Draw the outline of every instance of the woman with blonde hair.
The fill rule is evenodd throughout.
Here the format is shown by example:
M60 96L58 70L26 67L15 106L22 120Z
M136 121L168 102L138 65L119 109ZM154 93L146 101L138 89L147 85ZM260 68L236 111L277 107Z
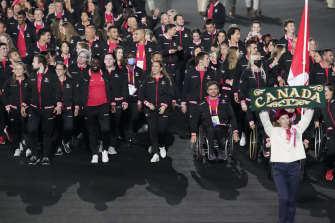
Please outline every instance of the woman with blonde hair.
M88 43L84 41L79 41L78 43L77 41L76 48L76 52L78 55L80 51L84 49L88 51L89 51L90 55L91 55L90 47Z
M222 94L226 99L226 100L230 100L233 95L232 92L232 88L234 81L238 81L240 80L236 80L236 76L235 74L238 57L239 52L237 47L229 47L227 52L225 56L224 57L223 61L218 70L218 80L220 81L220 85Z
M242 110L246 113L247 120L250 126L250 128L254 129L256 123L259 123L258 114L254 113L255 112L250 112L250 106L251 102L249 93L251 88L261 88L267 86L267 77L268 75L263 66L261 58L261 54L259 52L255 52L251 54L249 61L248 68L242 72L239 89L240 91L239 97L241 102L241 106Z
M154 154L150 162L158 162L160 158L166 158L165 139L165 133L167 128L168 120L168 108L170 107L173 95L173 88L171 79L168 73L164 69L163 63L159 61L153 62L150 75L145 78L142 84L139 89L139 100L143 103L144 107L144 111L147 121L149 128L149 132L151 147L148 151Z
M10 35L6 33L2 33L4 34L0 34L0 42L7 44L9 51L15 51L16 49L13 43L13 41Z
M145 38L147 41L151 41L152 42L157 43L157 41L152 31L153 30L147 29L145 29Z
M9 123L13 140L12 144L14 151L14 156L20 156L22 151L20 149L20 142L24 140L27 135L26 127L27 121L27 117L21 118L21 107L22 101L27 101L23 99L29 98L28 84L28 77L27 68L25 64L21 62L14 63L13 76L8 79L5 83L2 90L2 96L3 104L5 107L9 117L10 123ZM27 156L31 155L31 150L27 148L26 155Z

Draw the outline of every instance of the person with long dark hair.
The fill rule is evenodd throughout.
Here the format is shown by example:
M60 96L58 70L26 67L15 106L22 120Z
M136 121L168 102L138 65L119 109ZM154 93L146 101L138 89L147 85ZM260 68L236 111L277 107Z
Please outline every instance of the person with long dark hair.
M165 133L167 128L168 120L168 108L170 107L173 95L173 90L172 81L170 77L165 70L162 62L155 61L153 62L150 75L146 78L144 80L139 90L139 99L143 102L144 106L144 111L147 121L149 128L149 133L152 149L148 149L154 154L150 162L157 162L162 158L166 158L165 139Z
M332 181L333 179L334 168L335 156L335 123L334 119L335 113L335 104L334 95L335 87L334 83L327 83L325 86L325 96L327 104L325 107L320 110L319 109L316 111L320 111L315 115L317 116L317 120L315 123L315 127L319 127L320 123L319 120L321 115L322 115L326 131L327 131L327 140L326 144L327 148L326 161L326 180L328 181Z
M66 153L71 153L70 141L72 137L74 111L74 107L75 108L79 109L79 105L77 102L75 105L75 101L78 102L78 99L75 100L76 87L71 77L68 72L66 64L62 63L57 63L56 68L56 72L59 82L61 86L62 98L62 114L55 117L55 121L56 141L55 139L56 149L57 147L56 155L63 155L63 148Z

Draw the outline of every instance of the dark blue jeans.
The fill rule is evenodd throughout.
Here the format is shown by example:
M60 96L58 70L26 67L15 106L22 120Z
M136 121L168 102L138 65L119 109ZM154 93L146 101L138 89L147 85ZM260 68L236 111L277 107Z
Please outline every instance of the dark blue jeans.
M273 168L273 176L279 197L279 223L293 223L295 215L296 209L296 201L298 189L301 181L301 174L300 161L288 163L283 163L275 162Z

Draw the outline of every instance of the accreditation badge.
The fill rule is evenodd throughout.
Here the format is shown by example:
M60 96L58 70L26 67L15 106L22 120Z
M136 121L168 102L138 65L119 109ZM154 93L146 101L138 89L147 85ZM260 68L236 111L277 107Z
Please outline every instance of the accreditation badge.
M136 89L135 85L128 84L129 95L132 96L134 96L136 91L137 91L137 87Z
M220 125L220 123L219 116L211 116L212 120L213 126Z
M137 67L141 68L143 71L144 65L144 61L137 61L137 64L136 62Z

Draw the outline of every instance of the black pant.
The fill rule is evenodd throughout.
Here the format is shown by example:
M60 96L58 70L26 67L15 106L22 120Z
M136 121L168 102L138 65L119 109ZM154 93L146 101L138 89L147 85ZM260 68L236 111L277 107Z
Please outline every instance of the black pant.
M147 108L145 112L149 129L149 134L152 147L153 154L158 153L159 153L159 147L165 146L165 134L168 124L168 116L167 114L159 115L157 112L153 111L147 111Z
M296 209L296 200L299 187L301 180L301 170L299 161L288 163L274 163L273 170L273 176L279 197L279 223L293 223L294 221Z
M83 110L79 110L78 116L74 117L73 136L74 135L75 137L79 135L79 133L87 133L87 131L85 123L85 112Z
M197 106L197 104L187 103L187 111L188 117L189 129L191 125L191 121L192 117L194 117L196 115L197 109L198 104Z
M330 135L327 140L327 149L326 162L326 166L327 170L332 169L334 169L335 155L335 137L334 135Z
M212 126L207 126L205 129L205 131L209 146L209 150L214 150L214 141L216 138L218 145L219 149L223 150L224 148L224 140L227 136L228 129L227 126L215 125L217 126L210 125Z
M180 93L178 87L179 83L179 79L180 79L178 75L177 74L177 65L175 64L167 64L166 67L166 69L173 83L174 93L173 99L177 100L178 98L179 100Z
M39 133L39 128L40 124L42 125L43 145L44 153L43 151L44 157L45 157L49 156L51 151L52 145L51 146L52 140L52 138L54 118L53 108L49 109L42 109L31 107L29 108L28 127L28 131L30 139L30 143L32 148L32 155L37 156L38 137Z
M135 139L134 129L135 129L137 123L139 118L139 113L138 108L137 101L130 101L132 102L128 102L128 109L127 109L124 111L123 112L124 115L123 118L122 117L125 134L125 136L127 140L131 140Z
M117 142L117 137L120 136L120 122L122 111L122 107L121 105L117 105L116 107L116 111L115 113L111 113L110 121L111 131L110 145L114 147L116 146Z
M98 144L97 146L99 134L101 131L104 150L107 150L109 143L110 118L109 111L109 107L106 103L101 105L97 106L88 106L86 109L86 113L85 117L87 129L89 134L90 146L92 154L93 155L97 155L98 153Z
M63 110L61 115L56 116L55 121L55 135L54 133L55 139L55 144L57 147L61 145L63 139L64 143L69 143L72 137L73 125L73 110L72 109L68 110Z
M19 143L23 140L25 135L27 135L27 128L26 130L27 124L27 118L21 116L21 112L20 109L17 109L11 108L9 114L8 113L9 119L9 125L10 127L13 140L12 145L14 149L20 148L19 147Z
M2 95L0 95L0 137L3 137L4 135L4 130L6 126L7 120L7 116L5 108L2 101Z

